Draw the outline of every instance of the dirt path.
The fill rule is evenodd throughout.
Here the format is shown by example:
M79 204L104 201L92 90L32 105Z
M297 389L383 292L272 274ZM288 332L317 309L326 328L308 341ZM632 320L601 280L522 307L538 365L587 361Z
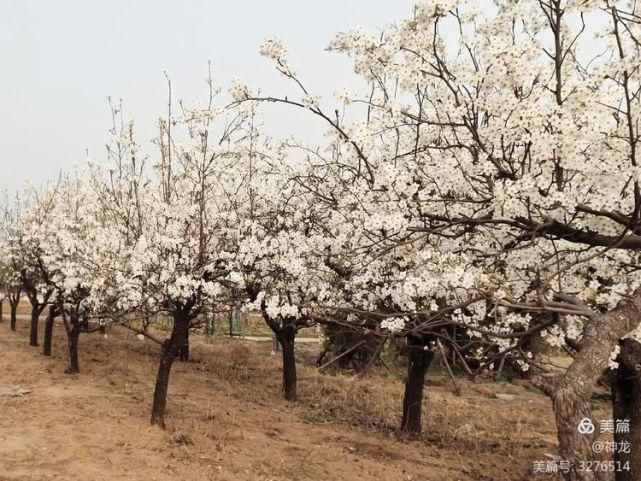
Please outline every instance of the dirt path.
M291 406L280 400L278 362L260 342L239 350L240 343L194 345L192 354L199 362L176 365L172 373L168 409L168 432L148 426L157 347L115 331L105 339L96 335L81 337L81 375L74 377L64 374L66 356L59 324L53 359L44 358L38 349L28 347L26 323L21 323L17 333L9 332L7 320L0 324L0 384L23 388L31 392L19 397L0 396L0 481L68 480L73 481L130 480L134 481L269 480L321 480L398 481L510 480L527 479L532 460L553 449L554 433L544 397L528 397L529 407L523 413L505 413L505 402L487 398L492 394L469 390L466 399L453 397L446 388L436 388L429 401L431 427L424 441L403 442L386 433L343 424L334 412L336 398L348 391L326 392L336 385L351 387L356 381L339 378L331 385L309 368L301 367L302 402ZM374 398L395 407L399 385L372 395L375 385L369 381L344 400L356 399L346 408L366 418ZM519 390L518 396L531 396Z

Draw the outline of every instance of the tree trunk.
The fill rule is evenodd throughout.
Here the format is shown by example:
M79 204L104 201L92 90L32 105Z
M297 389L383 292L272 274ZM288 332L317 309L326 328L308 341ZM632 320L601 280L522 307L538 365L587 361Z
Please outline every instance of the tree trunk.
M14 303L11 299L10 302L10 322L11 330L14 331L16 330L17 314L17 309L19 301L15 302Z
M401 427L402 431L420 435L422 427L421 423L423 394L425 376L434 356L433 351L424 348L427 347L427 340L422 336L410 336L407 338L408 346L408 365L403 404Z
M592 451L592 445L599 430L595 429L594 433L581 434L578 429L579 424L585 417L594 423L590 408L592 389L608 366L611 353L619 339L635 328L641 318L641 289L638 289L629 300L608 313L595 315L586 321L580 350L576 355L571 365L563 375L544 375L535 377L532 382L551 398L556 420L560 459L570 462L572 467L564 478L569 481L590 481L608 479L609 473L581 469L582 463L602 459Z
M156 425L164 429L165 427L165 412L170 373L174 360L178 353L181 347L184 347L188 334L190 319L179 313L175 313L171 337L163 343L154 391L151 422L152 425Z
M54 319L55 315L53 305L49 309L49 310L45 325L44 339L43 344L43 354L46 356L51 356L52 346L52 338L54 323Z
M186 334L186 338L184 344L180 347L179 352L179 358L180 362L188 362L189 360L189 329Z
M282 391L284 399L294 402L297 398L297 382L296 365L294 345L296 333L296 324L297 320L294 318L286 318L282 320L282 324L270 318L266 311L265 301L263 301L261 307L261 313L265 322L275 335L278 342L282 347L283 373Z
M37 305L32 305L31 315L30 334L30 346L38 346L38 325L40 312L41 312Z
M277 338L282 347L283 372L282 373L282 391L284 399L290 401L295 401L297 398L297 379L295 353L295 340L296 330L294 326L287 326L276 333Z
M78 348L78 344L80 332L80 324L78 320L74 320L70 331L68 335L68 342L69 352L70 366L68 372L70 374L77 374L81 371L79 369Z
M634 340L625 338L620 343L621 350L617 359L619 366L615 373L612 385L613 417L616 429L617 420L629 420L629 433L619 432L615 429L614 439L618 447L623 443L629 443L629 453L615 451L615 460L622 469L628 462L629 470L621 469L615 472L615 481L635 481L641 479L641 344Z
M0 299L0 322L2 322L3 318L3 300L5 299Z
M585 390L567 382L559 377L559 382L550 395L555 416L560 455L562 460L569 460L572 466L571 471L566 474L566 479L573 481L591 481L605 479L605 474L598 471L580 470L582 462L600 460L600 456L593 452L592 445L598 432L598 425L592 415L591 408L591 393L586 395ZM586 418L595 428L593 433L580 433L578 427ZM591 384L587 391L591 390Z

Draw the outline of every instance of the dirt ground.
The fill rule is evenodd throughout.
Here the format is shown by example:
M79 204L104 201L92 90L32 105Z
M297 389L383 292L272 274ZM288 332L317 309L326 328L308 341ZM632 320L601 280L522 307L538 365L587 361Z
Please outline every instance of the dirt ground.
M533 460L546 460L555 450L554 426L547 398L521 385L460 382L465 396L455 396L447 379L431 374L426 389L424 435L419 439L399 439L393 428L398 424L403 383L383 374L365 378L342 375L319 374L312 365L312 352L299 354L299 402L286 404L279 396L279 357L271 353L271 344L227 339L192 339L192 363L175 363L170 383L166 432L148 425L158 347L148 341L141 341L120 328L109 329L107 339L97 334L80 336L81 375L66 375L67 357L62 326L56 325L53 358L43 358L40 348L28 347L27 321L19 319L17 332L10 332L7 318L0 325L0 383L30 391L22 396L0 396L0 481L68 480L73 481L125 480L140 481L253 480L465 481L530 479ZM496 399L495 393L513 394L514 398Z

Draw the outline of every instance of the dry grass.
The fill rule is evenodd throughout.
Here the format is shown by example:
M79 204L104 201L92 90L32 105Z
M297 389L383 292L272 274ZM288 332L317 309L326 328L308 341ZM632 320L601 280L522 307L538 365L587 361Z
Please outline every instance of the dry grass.
M20 322L18 334L8 336L6 324L0 326L0 347L7 353L0 366L17 383L33 388L33 394L0 409L0 431L32 436L31 445L63 439L85 447L96 443L109 452L103 468L105 476L66 474L59 479L198 480L210 479L247 480L352 480L493 480L502 481L528 479L533 460L543 459L555 450L554 426L547 399L517 383L501 385L459 381L465 395L456 398L447 379L431 373L426 386L424 433L419 439L405 439L397 434L403 389L402 381L388 374L373 372L367 377L319 373L313 364L316 345L298 344L299 402L287 403L280 398L280 353L272 354L272 343L192 336L191 343L192 363L176 363L172 372L167 415L168 435L147 428L159 346L147 341L142 342L123 329L111 329L107 340L97 336L81 336L81 376L71 379L62 373L67 364L64 340L58 330L53 359L46 359L26 345L26 322ZM0 457L13 462L14 479L36 481L40 463L45 474L60 458L48 458L34 465L21 460L21 447L9 452L0 445ZM74 451L75 457L65 459L65 465L83 471L84 454ZM141 465L128 466L128 451L145 461ZM496 392L514 394L513 402L494 398ZM88 415L80 421L74 415L74 408ZM90 449L92 463L104 461ZM38 426L49 425L44 441ZM65 401L62 405L50 397L55 394ZM128 469L129 476L117 477Z
M284 406L307 423L318 425L349 426L376 432L386 437L404 438L398 431L403 391L402 380L380 372L367 377L353 375L321 373L310 363L314 356L298 355L307 361L299 363L299 401L295 404L287 404L273 397L279 388L280 353L271 356L267 345L250 345L237 340L219 339L196 347L195 356L202 367L220 380L226 381L239 398L262 404L271 402L278 406ZM550 453L554 451L554 432L547 399L535 391L525 389L521 383L474 383L461 379L457 381L465 391L462 397L454 396L448 379L431 373L425 389L423 434L412 442L427 443L440 448L466 452L468 458L492 457L499 453L534 460L533 452ZM493 396L498 392L514 394L514 401L499 400ZM245 390L246 386L261 385L269 389Z

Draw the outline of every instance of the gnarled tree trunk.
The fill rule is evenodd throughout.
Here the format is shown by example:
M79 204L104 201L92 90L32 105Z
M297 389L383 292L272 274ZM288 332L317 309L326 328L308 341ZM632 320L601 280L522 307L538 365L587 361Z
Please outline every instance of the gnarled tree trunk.
M614 439L619 447L624 442L629 443L629 452L615 452L615 460L622 469L615 472L615 481L638 481L641 476L641 344L634 340L625 338L620 343L620 352L617 358L618 368L615 373L612 385L613 417L616 428L617 420L629 420L629 432L619 432L615 429Z
M32 303L31 317L30 326L30 346L38 346L38 326L39 318L41 310L37 304L33 305Z
M191 318L180 312L173 313L173 328L170 338L165 341L162 346L153 399L151 423L165 429L165 411L170 374L173 363L180 349L184 346L187 340Z
M17 303L10 302L10 326L12 331L16 331L17 315Z
M17 289L9 293L10 315L10 320L11 330L14 331L16 330L17 312L18 305L20 300L21 289Z
M433 350L427 349L428 342L424 335L407 336L408 364L403 402L402 419L400 427L402 431L415 434L420 434L422 427L422 406L425 376L432 361L434 356Z
M188 362L189 360L189 330L187 330L186 338L183 345L180 347L179 352L179 360L182 362Z
M30 346L38 346L38 327L39 317L46 307L51 294L51 290L42 296L42 301L39 299L37 290L32 285L27 288L25 288L28 298L32 308L31 313L30 336Z
M78 348L80 332L82 332L85 322L85 320L81 318L79 313L74 311L68 312L62 310L60 311L67 336L67 341L69 356L69 366L67 373L72 374L76 374L80 372L79 365Z
M284 399L294 402L297 398L297 378L295 352L295 342L296 330L294 325L288 325L276 332L276 336L282 348L282 359L283 363L282 376L282 391Z
M285 400L294 401L297 399L297 378L295 352L295 338L297 331L296 324L297 320L294 318L288 318L282 319L282 323L270 318L263 303L261 310L262 317L266 323L274 333L282 348L283 372L282 392Z
M68 341L69 355L70 365L68 371L69 374L78 374L80 371L79 367L78 348L79 338L81 330L80 323L76 322L72 326L71 330L68 336Z
M543 391L551 398L556 420L560 456L562 460L570 461L572 467L565 477L568 481L591 481L607 479L609 473L581 469L582 463L601 459L591 449L596 434L581 434L578 429L579 424L585 417L593 421L590 406L592 388L608 366L611 353L619 339L636 327L641 319L641 288L633 294L630 301L605 314L597 314L588 320L584 331L580 349L567 371L562 375L540 376L533 379L533 384ZM631 473L631 479L641 479L641 473Z
M48 313L47 319L46 319L44 336L43 345L43 354L46 356L51 356L52 348L52 339L54 323L55 315L56 315L54 306L50 306Z

